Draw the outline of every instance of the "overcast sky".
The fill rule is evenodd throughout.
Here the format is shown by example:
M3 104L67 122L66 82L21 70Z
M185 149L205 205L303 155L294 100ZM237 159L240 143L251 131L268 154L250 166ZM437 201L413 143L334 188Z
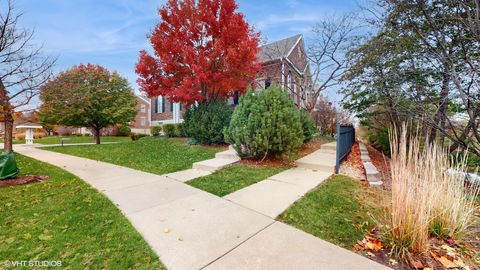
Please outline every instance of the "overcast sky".
M132 86L137 89L136 81L137 77L134 71L134 66L138 58L138 50L150 48L146 36L159 20L157 9L166 1L162 0L15 0L16 8L25 13L21 24L26 27L35 29L35 41L43 43L45 53L58 57L55 72L67 69L74 65L90 63L99 64L118 72L127 78ZM354 0L238 0L239 8L245 15L248 22L261 32L263 38L269 42L300 33L308 37L311 28L314 23L324 16L329 16L355 10L357 6Z

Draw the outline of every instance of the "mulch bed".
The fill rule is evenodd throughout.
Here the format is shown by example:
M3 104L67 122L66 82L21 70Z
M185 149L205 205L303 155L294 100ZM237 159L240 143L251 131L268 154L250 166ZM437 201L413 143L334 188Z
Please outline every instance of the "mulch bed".
M311 141L303 145L299 151L298 155L293 158L289 159L276 159L272 158L266 159L262 161L250 159L245 159L238 162L241 164L255 166L283 167L294 166L296 159L299 159L316 151L320 149L321 145L322 145L328 142L324 140L319 138L313 138Z
M347 157L345 161L346 162L350 164L354 167L362 171L364 176L365 176L365 172L363 164L361 158L361 154L358 142L355 142L352 147L350 152Z
M14 179L6 180L0 180L0 188L8 187L13 186L23 185L40 182L49 179L49 176L43 175L24 175L26 176L21 176Z

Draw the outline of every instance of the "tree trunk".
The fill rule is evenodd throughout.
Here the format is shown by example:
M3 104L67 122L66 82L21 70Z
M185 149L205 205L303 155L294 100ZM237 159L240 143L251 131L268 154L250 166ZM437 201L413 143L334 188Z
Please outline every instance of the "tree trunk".
M13 152L13 122L14 122L13 118L14 110L11 104L8 99L7 92L2 81L0 79L0 106L3 110L4 130L4 151L9 153Z
M438 105L438 110L434 117L434 125L439 125L440 130L445 130L447 107L448 109L448 102L449 88L450 78L448 68L445 68L443 73L442 88L440 93L440 97ZM431 142L435 142L438 128L434 126L431 130L429 141ZM445 137L443 133L441 133L440 144L443 148Z
M8 110L4 110L3 114L4 118L4 128L5 126L4 133L4 151L8 153L14 152L13 151L13 119L12 115Z
M98 146L100 143L100 134L101 128L95 125L92 125L92 130L95 138L95 142Z

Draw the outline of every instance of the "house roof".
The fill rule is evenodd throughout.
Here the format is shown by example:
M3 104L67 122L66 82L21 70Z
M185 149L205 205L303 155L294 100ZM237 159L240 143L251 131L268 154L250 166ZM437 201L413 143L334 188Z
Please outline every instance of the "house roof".
M293 49L298 43L303 36L300 34L294 36L261 46L258 56L261 62L266 62L275 60L280 59L289 55Z

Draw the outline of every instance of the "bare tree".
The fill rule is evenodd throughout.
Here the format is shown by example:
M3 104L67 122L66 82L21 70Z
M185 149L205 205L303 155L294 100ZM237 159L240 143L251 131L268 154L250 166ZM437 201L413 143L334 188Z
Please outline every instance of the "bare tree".
M351 14L335 17L331 17L323 20L316 23L312 30L313 36L309 43L306 55L311 67L310 75L312 84L303 86L308 89L305 93L310 93L308 104L308 110L312 110L321 94L324 91L340 84L341 78L347 69L347 59L346 55L351 46L357 39L356 30L359 28L355 21L355 17Z
M345 124L347 123L351 123L350 115L346 111L339 109L327 98L321 95L318 99L313 110L312 115L320 132L320 134L325 135L334 135L336 131L336 124L341 123Z
M4 150L7 152L13 152L12 144L13 118L14 113L29 110L27 106L30 102L38 93L38 88L52 76L51 70L54 64L55 60L48 57L43 57L40 52L43 47L34 45L33 37L34 31L30 31L21 27L18 23L23 14L16 11L12 1L9 0L0 4L0 8L5 11L0 13L0 106L3 110L3 118L5 126L4 141Z

